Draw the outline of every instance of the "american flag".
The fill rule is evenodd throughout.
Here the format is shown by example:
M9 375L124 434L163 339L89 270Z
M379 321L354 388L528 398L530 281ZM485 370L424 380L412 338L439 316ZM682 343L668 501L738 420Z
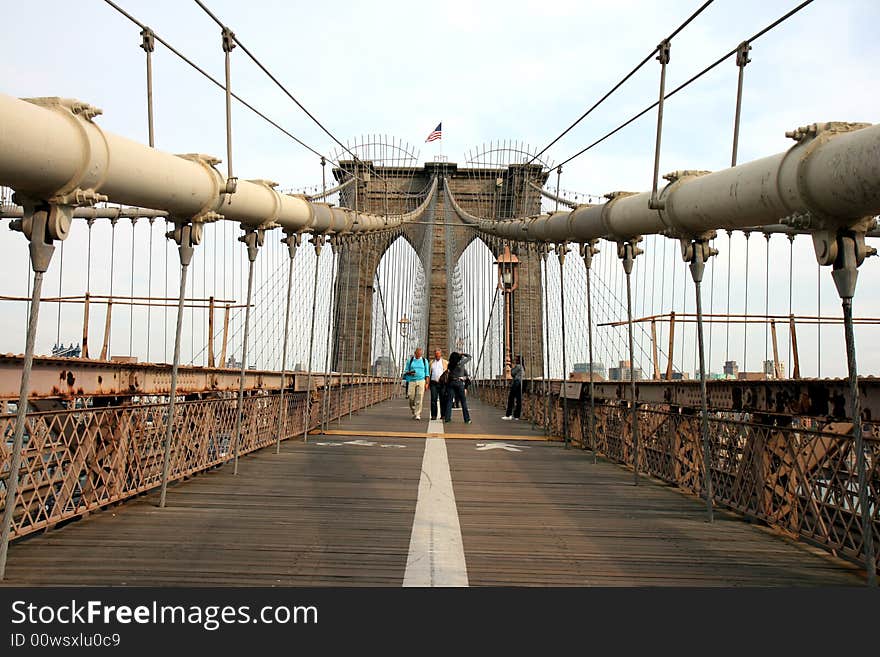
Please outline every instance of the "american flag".
M442 123L438 123L437 127L429 134L426 140L426 143L432 141L441 139L442 132L441 127Z

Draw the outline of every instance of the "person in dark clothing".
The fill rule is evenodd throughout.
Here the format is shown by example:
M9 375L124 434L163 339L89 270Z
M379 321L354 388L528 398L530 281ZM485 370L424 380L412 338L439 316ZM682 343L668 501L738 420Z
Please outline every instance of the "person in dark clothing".
M453 352L450 355L448 365L448 376L447 391L444 418L444 422L451 422L452 409L453 401L458 402L461 407L465 423L470 425L471 421L465 393L465 385L464 381L469 375L464 365L471 360L471 356L463 353Z
M508 398L506 413L502 420L519 420L522 409L522 389L524 370L521 356L517 356L515 365L511 370L511 381Z

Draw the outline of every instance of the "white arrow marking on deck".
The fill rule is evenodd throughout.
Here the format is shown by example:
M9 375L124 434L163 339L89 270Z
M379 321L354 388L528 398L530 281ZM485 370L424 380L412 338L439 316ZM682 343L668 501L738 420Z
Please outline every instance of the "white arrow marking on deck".
M407 446L400 444L381 444L373 441L369 441L361 439L341 442L317 442L314 444L321 446L342 446L346 445L363 446L378 446L382 448L404 448Z
M468 587L468 578L459 520L452 483L445 441L442 437L427 437L421 469L418 495L403 585L405 587ZM431 421L429 431L443 433L442 422Z
M527 449L527 446L518 446L501 442L495 443L476 443L476 451L483 451L497 449L501 449L513 452L519 452L523 449Z

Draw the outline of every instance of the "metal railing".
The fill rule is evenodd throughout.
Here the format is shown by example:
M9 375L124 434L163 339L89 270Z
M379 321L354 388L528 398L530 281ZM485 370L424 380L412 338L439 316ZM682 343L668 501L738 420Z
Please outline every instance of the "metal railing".
M121 406L80 408L27 414L24 444L11 535L14 539L41 530L161 486L164 446L168 407L167 403L129 403ZM278 418L281 413L281 441L303 435L305 420L310 428L318 426L322 420L333 419L392 397L400 388L396 381L370 381L332 387L325 407L323 388L315 389L309 397L304 391L281 394L256 392L244 397L239 455L274 445L278 437ZM169 481L175 481L220 466L233 458L237 398L225 392L225 397L178 402L174 414ZM0 420L0 509L4 509L15 415L1 415Z
M864 566L864 540L859 502L852 423L805 416L740 413L716 410L709 413L710 460L714 503L823 548L833 554ZM640 403L638 412L639 432L638 470L698 496L705 494L699 408ZM596 400L593 424L596 453L609 460L633 467L632 410L629 400ZM522 417L548 427L551 435L562 435L564 424L559 381L550 382L550 403L546 405L540 380L524 384ZM875 545L880 538L880 424L864 423L870 505ZM591 448L589 400L568 400L568 431L571 442L587 449ZM498 407L507 404L507 382L481 382L477 389L482 399Z

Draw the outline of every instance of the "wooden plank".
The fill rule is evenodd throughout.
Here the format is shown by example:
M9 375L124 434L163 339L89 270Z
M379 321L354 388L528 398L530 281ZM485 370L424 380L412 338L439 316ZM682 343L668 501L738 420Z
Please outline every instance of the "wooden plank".
M155 492L47 533L11 544L5 585L315 586L400 586L404 577L425 442L384 433L357 444L332 436L311 436L308 442L286 441L277 456L273 446L241 458L238 477L226 465L170 487L166 509L159 509ZM470 584L475 585L744 586L860 585L865 577L852 565L719 511L713 525L705 523L702 501L647 479L633 488L629 470L607 462L593 464L591 454L547 441L526 422L501 422L499 412L473 400L474 425L452 424L445 427L481 427L479 433L455 432L467 438L446 441ZM405 400L393 400L362 411L340 425L346 435L409 423ZM504 443L486 441L487 429L507 430Z

